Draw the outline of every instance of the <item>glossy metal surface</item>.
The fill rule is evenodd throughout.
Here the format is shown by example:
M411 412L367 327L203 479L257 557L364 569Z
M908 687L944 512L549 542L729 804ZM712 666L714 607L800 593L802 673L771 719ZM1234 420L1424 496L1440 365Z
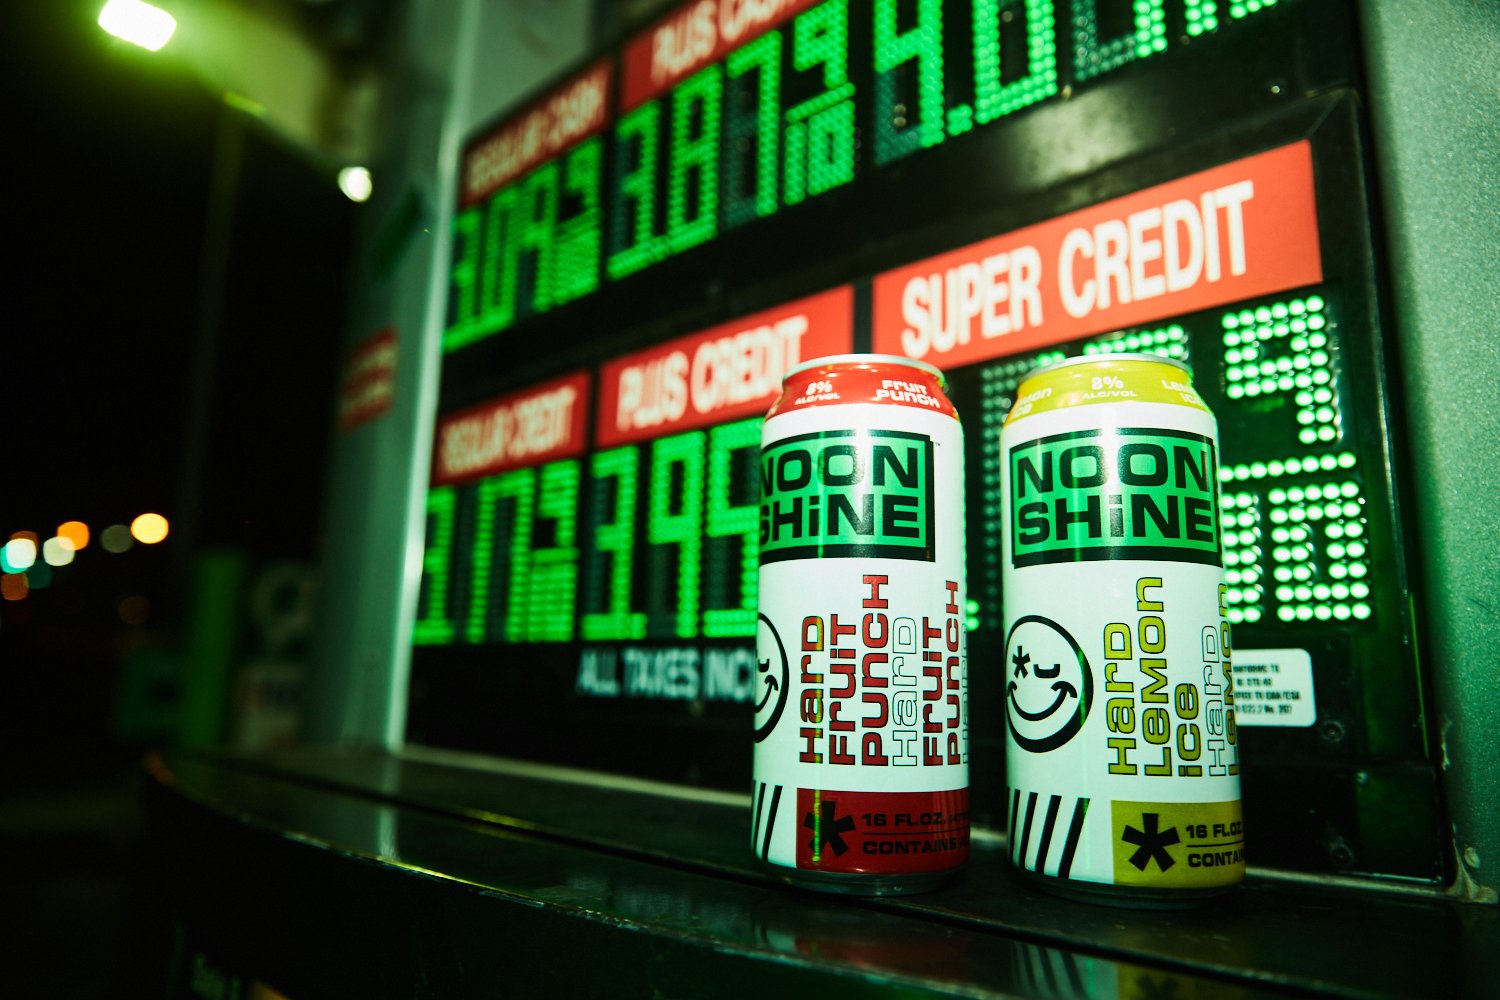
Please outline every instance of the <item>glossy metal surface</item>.
M1151 912L1088 906L1048 896L1011 878L999 842L980 843L965 880L953 888L906 900L836 901L779 888L755 871L744 845L749 803L737 796L596 780L589 775L498 763L480 771L453 757L308 753L252 763L174 757L152 767L153 908L141 923L171 937L177 948L160 964L179 980L198 965L269 984L289 995L452 995L475 991L571 988L617 995L758 995L768 990L834 989L841 995L1138 996L1155 987L1183 996L1253 995L1287 990L1374 997L1471 995L1493 980L1500 949L1500 912L1438 898L1255 879L1218 905L1194 912Z

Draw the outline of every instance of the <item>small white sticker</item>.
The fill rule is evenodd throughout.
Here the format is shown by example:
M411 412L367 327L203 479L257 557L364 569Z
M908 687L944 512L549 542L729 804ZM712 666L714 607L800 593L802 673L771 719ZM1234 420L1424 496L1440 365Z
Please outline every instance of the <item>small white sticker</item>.
M1307 651L1299 649L1236 649L1232 655L1236 721L1243 726L1307 727L1315 724L1316 716L1311 656Z

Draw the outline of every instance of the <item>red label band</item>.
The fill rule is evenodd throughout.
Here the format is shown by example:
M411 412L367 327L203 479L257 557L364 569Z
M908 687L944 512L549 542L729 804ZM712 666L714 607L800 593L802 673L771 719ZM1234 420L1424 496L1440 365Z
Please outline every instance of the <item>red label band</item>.
M797 844L796 863L798 868L840 873L901 874L943 871L963 864L968 859L970 836L967 789L925 792L862 792L799 788L797 792Z
M581 454L586 441L590 378L588 372L580 372L534 386L440 418L435 437L432 486L460 483L512 469Z
M1141 191L879 275L874 282L874 351L917 358L947 368L1036 349L1093 334L1130 327L1323 280L1310 143L1305 140Z

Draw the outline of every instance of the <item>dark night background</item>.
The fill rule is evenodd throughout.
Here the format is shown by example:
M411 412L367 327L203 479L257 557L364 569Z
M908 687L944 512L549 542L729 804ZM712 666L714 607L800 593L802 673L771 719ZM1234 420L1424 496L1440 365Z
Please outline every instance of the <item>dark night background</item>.
M338 191L331 171L232 110L177 62L115 40L95 24L103 0L13 4L0 48L7 184L0 382L4 407L0 542L25 529L45 540L67 519L83 520L93 532L90 545L23 601L0 601L0 751L0 847L11 861L6 910L19 925L7 936L19 981L48 996L100 995L113 986L117 936L139 827L134 774L144 750L172 739L173 671L180 668L193 566L203 551L230 552L254 565L275 559L315 559L325 451L332 436L350 237L359 209ZM234 178L222 296L205 298L204 265L216 148ZM149 510L167 515L174 532L161 544L111 555L98 543L101 531ZM161 668L147 692L150 712L121 711L121 673L145 662ZM146 598L146 620L126 624L119 607L129 597ZM244 140L239 148L219 137L227 114Z

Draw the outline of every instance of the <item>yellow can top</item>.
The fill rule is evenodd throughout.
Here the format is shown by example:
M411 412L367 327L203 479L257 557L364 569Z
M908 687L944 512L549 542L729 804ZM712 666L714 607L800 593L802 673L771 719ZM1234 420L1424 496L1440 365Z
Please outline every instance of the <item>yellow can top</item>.
M1007 424L1030 415L1084 405L1130 402L1162 403L1192 407L1207 412L1208 408L1191 384L1191 371L1180 361L1155 355L1134 353L1111 353L1073 357L1035 370L1025 377L1018 388L1016 401L1007 417Z

